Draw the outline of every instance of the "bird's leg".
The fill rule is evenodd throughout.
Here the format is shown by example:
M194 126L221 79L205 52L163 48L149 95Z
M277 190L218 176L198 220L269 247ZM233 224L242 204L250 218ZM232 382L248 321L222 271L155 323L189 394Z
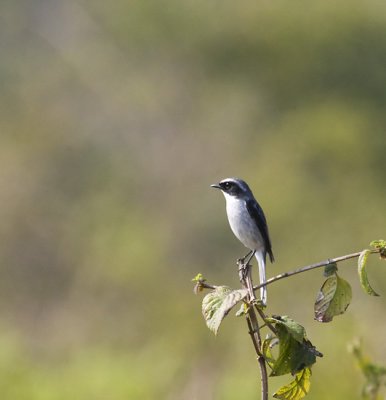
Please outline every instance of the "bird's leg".
M239 262L242 264L248 264L253 255L250 257L247 263L244 263L245 259L247 259L247 257L249 257L253 252L252 250L250 251L242 258L238 259L238 263Z
M248 257L249 255L248 261L244 264L249 265L249 263L255 254L256 251L254 250L252 251L245 256L244 259Z
M237 262L239 266L239 276L240 282L245 282L246 279L249 274L250 268L251 267L249 263L256 252L252 250L248 252L246 256L238 260Z

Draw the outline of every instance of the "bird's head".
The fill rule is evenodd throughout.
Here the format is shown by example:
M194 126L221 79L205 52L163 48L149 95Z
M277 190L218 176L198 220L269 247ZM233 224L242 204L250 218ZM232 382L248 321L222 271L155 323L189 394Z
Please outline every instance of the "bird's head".
M246 182L240 179L236 178L226 178L221 181L217 184L212 184L211 187L216 188L221 190L225 196L228 195L232 197L241 199L245 198L249 198L251 195L251 191L249 187Z

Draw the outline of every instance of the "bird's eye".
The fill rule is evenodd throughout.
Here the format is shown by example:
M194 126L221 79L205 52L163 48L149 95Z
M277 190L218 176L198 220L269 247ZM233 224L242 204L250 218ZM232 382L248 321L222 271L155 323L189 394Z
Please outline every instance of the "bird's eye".
M225 189L227 189L227 190L231 188L231 183L229 182L225 182L224 185Z

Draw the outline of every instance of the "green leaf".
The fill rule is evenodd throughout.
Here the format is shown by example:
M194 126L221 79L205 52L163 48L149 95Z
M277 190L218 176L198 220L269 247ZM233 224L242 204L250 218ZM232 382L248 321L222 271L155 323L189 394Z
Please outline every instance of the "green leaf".
M297 341L301 343L303 342L303 339L306 339L305 328L301 325L292 319L287 316L272 316L272 318L267 318L268 323L269 322L274 323L285 326L285 327L290 335Z
M294 374L305 368L310 366L316 362L316 355L321 355L315 348L309 340L305 339L300 342L294 338L294 337L289 331L285 324L281 324L277 323L275 327L277 331L277 336L279 340L279 354L277 359L272 366L271 376L277 376L287 374L289 373Z
M273 337L267 337L269 338L263 340L261 348L263 349L261 350L265 360L272 369L276 360L274 358L271 351L272 343L273 342L277 341L277 338L272 336Z
M271 376L277 376L289 373L294 374L300 371L306 367L310 366L316 362L316 356L322 356L307 338L304 327L292 319L287 316L273 316L270 318L266 318L266 321L275 324L277 338L270 338L263 341L262 350L264 356L272 370ZM271 352L272 343L274 339L279 341L279 353L276 361Z
M310 383L311 372L311 368L305 368L298 372L295 377L294 381L285 386L281 388L273 394L273 397L283 400L299 400L305 397L308 393L310 389L311 381Z
M218 286L215 290L207 294L204 298L202 304L202 312L207 325L210 330L216 334L217 334L218 330L223 319L234 306L240 301L246 297L248 293L248 289L232 290L231 288L224 286Z
M315 315L315 319L320 322L330 322L333 318L333 317L344 313L351 301L352 295L352 290L350 284L342 278L341 278L336 274L330 277L326 280L318 293L314 308Z
M358 259L358 269L359 279L362 287L365 292L370 295L375 296L380 296L373 289L370 284L368 278L366 269L367 261L369 254L371 254L371 250L366 249L361 252L361 253Z

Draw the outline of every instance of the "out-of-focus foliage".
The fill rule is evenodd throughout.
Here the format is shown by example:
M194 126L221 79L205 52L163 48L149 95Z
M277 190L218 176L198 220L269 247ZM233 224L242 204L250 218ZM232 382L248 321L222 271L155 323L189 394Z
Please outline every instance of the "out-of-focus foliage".
M256 363L243 322L231 317L214 343L201 318L199 298L192 296L190 280L199 270L212 282L237 287L238 279L234 261L246 252L234 238L225 221L223 199L208 186L226 176L239 175L249 182L267 215L277 262L268 268L271 274L364 248L371 239L384 236L386 219L384 214L386 155L386 4L377 0L341 2L319 1L308 3L254 1L232 2L157 0L114 1L2 0L0 7L0 277L0 391L2 400L87 399L230 399L255 397L258 383ZM345 353L345 343L354 335L370 336L380 360L386 358L384 312L386 304L386 275L383 269L369 268L369 277L381 297L375 298L363 294L356 280L355 263L347 262L343 276L353 284L354 297L348 313L327 326L313 323L313 298L322 278L314 271L270 287L270 311L288 315L301 322L325 357L313 371L313 387L310 399L354 398L359 389L353 383L358 373Z
M349 345L349 349L352 353L356 359L359 367L365 379L365 382L362 389L362 398L368 400L374 400L381 399L381 395L380 393L382 386L385 386L386 367L377 365L370 361L368 356L363 353L362 345L358 339L351 344Z

